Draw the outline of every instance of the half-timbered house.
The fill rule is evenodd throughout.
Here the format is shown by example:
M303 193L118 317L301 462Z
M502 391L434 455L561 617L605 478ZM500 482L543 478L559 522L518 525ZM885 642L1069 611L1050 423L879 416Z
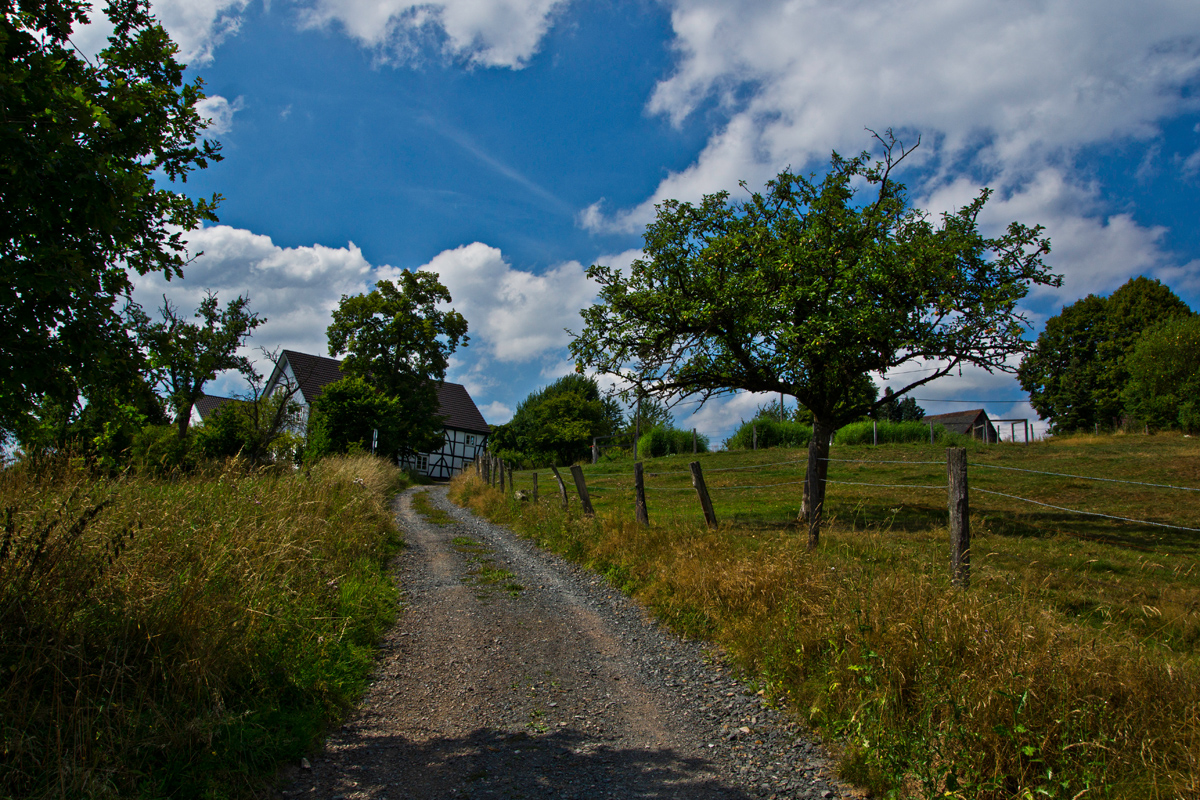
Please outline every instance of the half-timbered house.
M402 466L437 480L446 480L469 467L486 447L489 427L463 385L445 382L438 385L439 414L443 421L444 435L441 449L419 453L401 462ZM306 430L312 403L319 398L325 386L344 377L340 360L283 349L265 388L268 394L288 385L297 388L294 399L300 407L297 425Z

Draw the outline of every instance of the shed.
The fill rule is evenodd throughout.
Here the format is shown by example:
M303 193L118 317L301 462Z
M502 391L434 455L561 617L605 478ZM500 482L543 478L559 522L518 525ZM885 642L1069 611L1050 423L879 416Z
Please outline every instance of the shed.
M942 425L948 432L966 435L976 438L982 438L985 442L994 443L998 441L998 437L996 429L988 417L984 408L936 415L928 415L922 418L922 422L931 423L935 425Z

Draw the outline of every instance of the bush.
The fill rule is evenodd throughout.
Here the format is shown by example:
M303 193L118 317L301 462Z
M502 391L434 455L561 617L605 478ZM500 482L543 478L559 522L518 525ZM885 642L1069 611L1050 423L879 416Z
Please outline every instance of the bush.
M811 423L772 420L767 417L741 423L737 431L725 443L725 449L751 449L754 445L754 436L757 431L757 444L758 448L780 447L807 448L812 435Z
M930 432L928 423L915 421L897 422L880 421L874 424L870 419L842 426L835 434L834 443L838 445L870 445L874 443L876 433L872 426L877 424L878 444L930 444ZM966 446L974 441L971 437L949 432L941 425L934 425L934 443L946 446Z
M658 425L652 428L638 440L638 453L640 458L654 458L679 454L691 454L693 450L693 436L692 431L686 431L671 427ZM709 437L697 434L696 441L696 449L702 453L708 452Z

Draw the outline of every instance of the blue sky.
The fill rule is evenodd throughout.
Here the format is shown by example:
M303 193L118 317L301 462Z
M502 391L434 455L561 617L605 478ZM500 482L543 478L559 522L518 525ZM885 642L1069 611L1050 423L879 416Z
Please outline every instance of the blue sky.
M140 280L137 298L151 307L164 292L186 308L210 288L226 300L244 292L268 319L252 343L324 353L329 311L339 300L403 269L437 270L471 326L471 344L456 355L448 379L466 384L489 422L503 422L526 394L569 370L564 328L578 329L578 311L596 296L583 271L589 263L626 264L638 255L642 230L661 199L698 200L703 193L761 184L784 167L819 171L833 149L850 154L871 146L867 127L923 140L904 175L917 205L935 212L965 203L985 184L997 191L982 220L989 233L1014 220L1045 225L1055 247L1047 262L1066 277L1062 289L1033 292L1023 305L1039 329L1046 317L1088 292L1108 293L1138 273L1158 277L1200 309L1200 4L1192 2L1095 2L934 0L746 2L618 0L443 0L418 6L397 0L160 0L153 7L210 93L203 108L226 159L188 181L187 192L224 194L220 223L189 235L196 258L182 281ZM983 404L994 417L1034 417L1013 377L967 370L914 392L931 414ZM743 395L711 402L693 416L682 406L678 422L721 440L765 398ZM85 50L103 40L103 24L75 36ZM876 380L896 387L914 368ZM234 389L226 377L213 390Z

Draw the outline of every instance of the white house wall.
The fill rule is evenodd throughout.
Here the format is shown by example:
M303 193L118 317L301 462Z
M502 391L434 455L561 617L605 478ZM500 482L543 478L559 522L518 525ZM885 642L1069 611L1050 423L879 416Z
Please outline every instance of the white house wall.
M439 450L427 453L420 453L416 458L403 460L401 465L437 480L447 480L467 468L475 461L486 446L487 435L450 428L445 428L443 444Z

